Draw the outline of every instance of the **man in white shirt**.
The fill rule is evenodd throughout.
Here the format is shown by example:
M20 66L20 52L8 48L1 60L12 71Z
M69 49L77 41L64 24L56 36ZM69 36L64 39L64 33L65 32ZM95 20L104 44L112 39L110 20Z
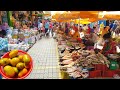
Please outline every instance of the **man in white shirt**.
M43 25L42 20L40 23L40 27L42 30Z
M43 26L42 21L37 23L39 24L38 25L39 33L43 31L42 30Z

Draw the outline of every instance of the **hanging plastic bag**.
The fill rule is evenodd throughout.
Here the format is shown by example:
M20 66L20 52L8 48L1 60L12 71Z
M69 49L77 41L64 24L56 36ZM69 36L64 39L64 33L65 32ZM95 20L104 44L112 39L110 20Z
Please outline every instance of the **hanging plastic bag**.
M6 52L8 51L8 40L5 38L0 38L0 55L1 55Z

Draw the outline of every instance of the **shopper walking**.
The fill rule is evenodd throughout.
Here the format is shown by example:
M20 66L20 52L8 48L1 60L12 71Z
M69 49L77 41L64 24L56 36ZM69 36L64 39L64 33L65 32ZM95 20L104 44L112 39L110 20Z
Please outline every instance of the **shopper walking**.
M49 34L49 22L47 20L45 23L45 36L48 36Z
M49 29L52 35L53 38L53 23L51 21L49 24Z
M38 21L38 29L39 35L41 33L40 30L40 21Z
M57 37L56 36L57 30L57 26L54 22L53 27L53 29L52 29L54 33L53 38Z
M39 31L39 33L42 33L43 25L42 21L40 21L38 25Z

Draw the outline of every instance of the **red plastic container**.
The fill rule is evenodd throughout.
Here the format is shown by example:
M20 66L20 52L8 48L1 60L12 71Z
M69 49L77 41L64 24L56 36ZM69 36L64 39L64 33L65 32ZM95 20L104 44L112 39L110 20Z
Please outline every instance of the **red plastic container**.
M102 70L102 66L104 65L100 64L95 64L95 70Z
M101 64L95 64L95 70L100 70L104 71L108 70L108 69L107 65Z
M102 76L103 77L113 77L115 73L115 71L113 70L109 70L107 71L103 71Z
M19 78L10 78L6 76L3 70L3 66L0 67L0 73L4 78L9 79L23 79L27 77L31 72L33 68L33 61L30 55L27 53L21 50L18 50L18 53L19 55L26 54L30 57L30 68L27 73L27 75L26 73L23 77ZM1 57L3 58L9 58L9 52L8 52Z
M103 76L101 74L101 70L96 70L94 71L90 71L89 74L89 78L94 78Z
M113 71L116 73L114 74L118 74L120 77L120 69Z
M110 69L106 66L108 65L103 65L102 67L102 71L105 71Z

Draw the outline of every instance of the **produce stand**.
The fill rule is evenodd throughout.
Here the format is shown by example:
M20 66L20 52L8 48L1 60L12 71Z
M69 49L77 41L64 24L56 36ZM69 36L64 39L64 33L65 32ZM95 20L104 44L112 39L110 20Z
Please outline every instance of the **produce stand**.
M13 32L14 33L7 36L8 40L7 38L8 42L8 51L10 51L14 49L20 49L18 50L28 51L36 42L36 41L40 40L41 34L36 34L38 33L37 30L32 29L28 30L21 30L21 32L17 32L19 31L16 29L14 29ZM5 54L4 53L2 54L1 55L1 56Z
M59 58L61 70L61 75L63 79L97 79L97 78L101 79L105 79L120 78L115 75L120 75L120 71L119 67L114 67L115 64L116 66L116 62L110 62L110 59L107 57L106 57L100 53L96 53L95 49L94 48L89 50L84 48L86 47L85 45L74 40L72 40L72 38L68 36L62 35L61 32L58 32L56 37L57 43L58 41ZM103 47L98 47L97 45L97 47L101 49ZM111 69L112 64L113 66ZM95 47L96 48L96 44Z
M25 54L26 51L27 53L29 49L39 40L40 40L40 34L37 34L37 30L28 30L28 32L26 33L24 33L24 30L21 31L23 32L18 33L18 31L16 28L14 31L13 29L13 34L8 34L6 37L8 38L0 38L0 58L2 59L6 54L7 53L12 52L10 51L17 49L15 50L19 50L19 52L23 52ZM1 70L2 76L0 73L0 79L2 79L2 77L6 78L10 79L9 78L5 76L2 69ZM21 77L21 79L25 79L23 78L30 73L32 69L32 67L30 71L28 71L28 74L27 74L23 77ZM23 34L27 34L25 35Z

